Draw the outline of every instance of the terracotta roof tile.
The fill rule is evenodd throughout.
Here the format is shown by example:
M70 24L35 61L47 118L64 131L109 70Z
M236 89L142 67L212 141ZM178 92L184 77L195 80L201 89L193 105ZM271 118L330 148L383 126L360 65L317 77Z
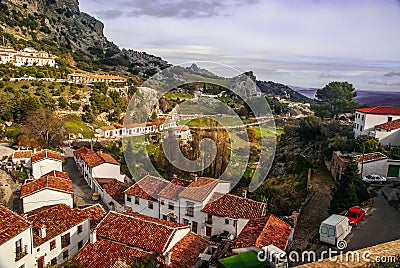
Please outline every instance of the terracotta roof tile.
M21 151L15 151L13 154L13 158L31 158L32 156L32 151L30 150L25 150Z
M111 180L102 186L105 191L117 202L121 205L124 205L125 201L124 196L124 191L128 189L130 185L128 183L117 181L119 180L113 179Z
M373 152L375 153L370 153L362 155L357 155L356 157L356 161L359 163L365 162L363 163L369 162L381 160L386 159L388 159L389 158L385 155L379 152Z
M2 205L0 205L0 245L12 238L16 235L22 232L28 228L31 224L21 216Z
M46 237L42 238L35 232L33 232L34 247L36 247L48 241L65 232L73 227L82 223L88 219L87 215L77 208L71 208L63 203L58 205L48 206L37 209L26 213L27 217L27 220L31 222L35 228L39 228L44 225L46 226Z
M102 164L107 163L116 165L120 165L111 155L94 151L84 147L75 150L74 152L74 156L82 159L91 168L93 168Z
M380 128L388 131L392 131L395 130L400 129L400 119L396 119L398 120L395 120L388 122L375 126L375 128Z
M56 152L54 151L48 150L44 150L32 155L32 163L33 163L46 159L51 159L59 161L62 161L62 157L61 153Z
M275 216L271 214L271 215L264 217L250 220L243 229L237 238L236 238L230 248L243 248L251 246L255 246L259 248L273 244L275 246L285 251L292 230L291 226L281 220Z
M251 219L260 217L265 216L266 210L266 204L249 199L228 194L214 193L211 199L207 204L201 211L207 213L219 216L224 217L235 219L240 219L238 218L247 219Z
M159 192L158 196L168 199L177 201L179 198L179 194L193 181L181 179L176 178L178 179L173 179L170 184L167 185L164 189Z
M47 189L63 192L70 194L73 194L72 181L68 179L66 179L50 176L44 176L40 178L22 185L20 193L20 197L21 199L40 191Z
M137 196L141 198L153 201L157 201L157 197L160 192L171 183L162 178L155 177L147 175L139 181L126 190L125 193L132 196Z
M90 220L90 227L92 231L98 224L106 215L107 214L104 208L99 204L94 204L96 205L91 205L83 207L79 207L79 208Z
M210 178L203 177L199 177L196 181L192 182L186 189L181 192L179 196L185 198L197 201L204 201L210 194L219 183L229 183L229 182L221 180Z
M193 267L196 262L197 262L199 258L199 254L203 253L207 249L210 244L208 240L193 232L189 232L186 236L177 243L169 252L172 253L171 258L172 263L167 267L176 268L189 268Z
M355 110L362 113L371 114L392 115L400 115L400 108L395 107L391 106L375 106L377 107L361 108Z
M70 180L69 174L67 172L63 172L55 170L51 171L43 175L42 177L50 176L59 178L66 179Z
M89 243L71 260L71 263L76 264L80 264L87 268L94 268L115 267L117 262L123 262L128 266L138 259L139 259L149 254L148 253L135 249L119 244L104 240L100 240L93 244Z
M190 230L188 226L174 222L171 222L146 216L131 212L126 212L122 213L111 211L107 215L99 224L96 229L99 239L106 239L148 251L153 251L159 253L164 252L170 244L177 231L185 229Z

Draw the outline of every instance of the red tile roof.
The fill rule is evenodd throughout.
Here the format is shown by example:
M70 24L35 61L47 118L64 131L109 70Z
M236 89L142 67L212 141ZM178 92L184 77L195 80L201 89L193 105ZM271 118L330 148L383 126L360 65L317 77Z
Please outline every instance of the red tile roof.
M204 201L210 194L219 183L228 183L230 182L211 178L202 177L199 177L196 181L192 182L188 187L181 192L179 196L185 198L197 201Z
M106 239L148 251L153 251L159 253L163 253L169 246L177 231L186 229L188 232L190 227L179 223L166 221L146 216L136 213L123 212L123 213L112 211L107 214L107 215L98 225L96 229L98 238L101 239Z
M69 180L70 178L68 173L67 172L63 172L54 170L52 171L51 171L43 175L42 177L50 176L60 178L67 179Z
M181 179L175 178L177 179L173 179L164 189L159 192L158 196L161 196L159 197L164 198L177 201L179 198L179 194L193 181Z
M130 185L128 183L117 181L119 180L113 179L111 180L102 186L105 191L117 202L121 205L124 205L125 201L124 195L124 191L128 189Z
M31 158L32 156L32 151L30 150L25 150L21 151L15 151L13 154L13 158Z
M174 268L189 268L193 267L196 262L197 262L199 258L199 254L203 253L207 249L210 244L210 242L204 238L194 232L190 232L182 239L170 250L171 256L171 264L167 267Z
M46 226L46 237L42 238L35 232L33 232L34 248L46 242L67 231L73 227L80 224L85 222L88 218L86 214L82 212L79 208L71 208L63 203L58 205L48 206L37 209L30 212L26 213L28 221L32 223L35 228L39 228L44 225Z
M211 199L207 204L201 211L207 213L219 216L224 217L235 219L252 219L261 217L266 215L266 204L249 199L228 194L214 193Z
M28 228L31 224L21 216L2 205L0 205L0 245L4 243L18 234L22 232Z
M392 131L395 130L400 129L400 119L396 119L398 120L395 120L388 122L375 126L375 128L380 128L388 131Z
M400 115L400 108L389 106L375 106L377 107L363 108L356 109L356 111L363 113L369 114L373 114L390 115Z
M158 194L166 187L171 183L162 178L155 177L147 175L124 192L128 195L135 196L137 196L141 198L153 201L157 201Z
M117 129L113 126L102 126L100 129L104 131L113 130Z
M90 149L83 147L74 151L74 156L78 158L80 158L91 168L93 168L102 164L107 163L115 165L120 165L111 155L99 152L96 152Z
M243 248L251 246L255 246L259 248L273 244L275 246L285 251L292 230L291 226L281 220L275 216L271 214L271 215L264 217L256 219L252 219L248 222L239 235L234 241L230 248Z
M83 207L79 207L80 210L89 218L90 222L90 226L91 230L95 230L94 229L97 225L106 215L107 214L104 208L99 204L94 204L96 205L91 205Z
M379 152L373 152L375 153L370 153L362 155L357 155L356 157L356 161L359 163L365 162L363 163L369 162L381 160L386 159L388 159L389 158L385 155Z
M62 161L62 157L61 153L56 152L54 151L48 150L44 150L32 155L32 163L33 163L46 159L50 159L60 161Z
M46 189L73 194L72 182L68 179L66 179L50 176L44 176L40 178L22 185L20 193L20 197L21 199L38 192Z
M71 263L76 264L80 264L87 268L94 268L115 267L117 262L123 262L128 266L138 259L139 259L149 254L148 253L132 248L116 243L104 240L100 240L93 244L89 243L71 260Z

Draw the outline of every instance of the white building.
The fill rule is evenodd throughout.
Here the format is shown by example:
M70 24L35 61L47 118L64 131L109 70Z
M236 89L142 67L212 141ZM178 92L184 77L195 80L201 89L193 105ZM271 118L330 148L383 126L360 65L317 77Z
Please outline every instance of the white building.
M126 83L127 79L119 76L109 75L101 75L86 73L72 73L67 76L67 81L69 81L78 84L89 84L98 82L107 83Z
M376 138L385 146L391 147L393 146L397 147L400 146L400 119L397 119L392 121L388 122L375 126L375 127L374 131L370 131L370 135L375 137Z
M0 63L4 64L11 63L15 66L19 67L22 66L43 66L56 67L55 58L48 53L43 51L39 51L32 48L26 48L22 50L17 51L12 48L6 47L0 47Z
M36 266L31 265L26 267L33 267L42 268L48 264L56 265L60 265L73 258L78 252L89 240L90 227L89 218L86 214L77 208L72 208L64 204L48 206L27 213L27 220L33 224L33 239L34 253L36 261Z
M31 223L16 213L1 205L0 206L0 250L1 254L0 263L0 267L5 268L18 268L23 267L28 268L35 267L35 259L33 247L32 230Z
M20 199L22 199L23 209L24 213L40 208L44 206L59 204L64 204L72 208L73 206L73 193L72 182L68 179L50 176L48 175L32 181L25 183L21 188L20 195Z
M167 221L131 212L117 212L111 211L107 215L98 225L93 233L91 241L71 262L74 264L80 264L86 267L98 268L103 267L129 267L130 264L147 255L152 254L157 255L162 267L173 268L184 268L199 267L204 264L203 260L210 258L209 243L206 239L190 231L190 227L179 223Z
M32 155L31 161L32 163L32 174L35 179L37 179L41 177L45 174L52 171L61 171L62 173L62 155L59 153L54 151L48 150L43 150L41 151L36 153Z
M27 168L31 168L31 159L33 152L30 150L17 150L19 151L14 151L12 157L12 161L14 165L20 166L20 165L25 167Z
M100 152L96 152L87 148L83 147L74 151L74 155L75 161L79 170L90 187L96 192L97 190L94 183L93 179L96 178L116 179L123 182L126 176L120 173L120 165L111 155Z
M393 107L389 106L376 106L378 107L364 108L356 109L355 116L355 121L353 127L355 137L358 137L360 135L364 135L375 136L375 127L379 125L399 119L400 119L400 108Z
M173 127L173 132L174 136L180 140L181 141L185 143L186 143L192 140L192 135L189 127L185 125L180 125L182 126L178 126L174 128Z
M96 191L103 202L110 210L121 211L125 210L125 198L124 192L131 186L127 183L119 181L115 179L105 179L95 178L94 181Z

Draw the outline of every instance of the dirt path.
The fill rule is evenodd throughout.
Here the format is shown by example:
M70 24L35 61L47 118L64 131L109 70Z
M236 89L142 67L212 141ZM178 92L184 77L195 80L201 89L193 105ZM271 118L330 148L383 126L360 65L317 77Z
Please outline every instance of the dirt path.
M318 236L320 223L329 216L328 211L329 205L332 198L331 194L334 182L330 175L327 171L318 171L311 176L311 190L309 196L308 202L303 208L299 216L296 228L295 227L294 238L291 244L291 249L299 249L303 250L307 247L312 247L313 240Z
M20 185L15 183L11 176L4 171L0 169L0 204L7 206L11 209L18 212L22 212L22 206L19 197Z

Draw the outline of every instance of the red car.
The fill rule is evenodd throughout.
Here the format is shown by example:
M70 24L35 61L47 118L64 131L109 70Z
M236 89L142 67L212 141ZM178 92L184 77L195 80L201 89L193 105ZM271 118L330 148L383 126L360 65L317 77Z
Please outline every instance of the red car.
M356 207L352 207L347 211L345 215L349 220L351 225L355 226L360 222L362 221L365 216L365 212L362 208Z

